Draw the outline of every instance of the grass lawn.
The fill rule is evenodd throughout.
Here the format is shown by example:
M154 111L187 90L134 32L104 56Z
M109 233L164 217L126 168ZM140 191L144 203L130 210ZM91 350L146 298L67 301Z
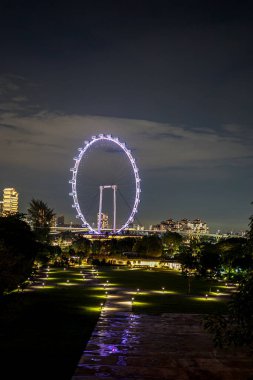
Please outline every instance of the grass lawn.
M100 302L105 299L103 286L98 287L89 280L87 273L85 281L79 267L66 270L54 268L49 271L43 270L36 286L25 291L14 292L0 300L0 338L1 372L7 370L7 378L12 380L17 378L34 379L43 379L70 380L82 353L95 325L100 313ZM114 269L108 267L98 268L100 274L98 280L101 284L107 280L112 284L129 289L136 296L132 311L140 313L184 312L201 313L207 313L225 309L226 295L221 294L226 290L221 283L211 283L198 279L192 279L192 294L187 296L187 280L178 273L165 271ZM205 299L205 293L209 293L209 298ZM89 266L82 271L90 271ZM136 293L136 288L140 288L140 293ZM164 293L161 287L165 287ZM217 288L220 292L217 296Z
M222 283L215 281L210 281L198 278L191 278L191 291L188 295L188 279L182 276L180 272L164 270L123 269L112 269L109 267L99 271L103 276L103 280L108 280L113 284L133 290L133 295L135 299L133 306L133 311L139 313L165 313L169 312L178 313L207 313L226 312L226 303L231 292L234 288L228 288ZM137 294L138 287L140 290Z

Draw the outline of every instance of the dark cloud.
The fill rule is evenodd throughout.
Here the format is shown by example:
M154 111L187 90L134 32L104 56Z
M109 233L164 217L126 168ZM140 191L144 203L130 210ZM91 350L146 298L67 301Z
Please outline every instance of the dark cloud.
M24 128L18 127L14 125L4 124L2 123L1 122L0 127L5 128L11 130L24 132L25 130Z

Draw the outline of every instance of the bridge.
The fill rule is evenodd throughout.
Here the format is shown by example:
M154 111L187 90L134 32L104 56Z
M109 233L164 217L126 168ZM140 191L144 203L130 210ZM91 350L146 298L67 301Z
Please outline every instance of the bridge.
M117 237L130 236L137 236L135 235L142 236L156 234L162 234L167 231L156 230L152 229L139 230L134 228L129 228L124 231L124 233L119 235L115 235L112 229L103 229L101 235L105 235ZM214 238L218 240L224 238L229 238L234 237L236 238L241 237L245 237L245 232L238 234L225 233L223 234L213 233L209 233L190 231L172 231L178 233L183 236L203 236L210 237ZM95 235L90 233L88 227L76 227L69 225L71 226L67 226L51 227L50 234L55 235L59 234L62 232L71 232L74 234L78 234L78 233L87 235L91 237L101 236L99 235Z

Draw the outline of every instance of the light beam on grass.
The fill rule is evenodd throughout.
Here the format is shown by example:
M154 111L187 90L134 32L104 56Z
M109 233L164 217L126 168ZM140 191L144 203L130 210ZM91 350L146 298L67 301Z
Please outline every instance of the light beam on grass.
M136 301L135 299L133 306L135 307L150 306L155 305L152 303L146 302Z
M221 302L220 298L218 297L207 297L207 298L204 296L200 297L191 297L190 299L192 300L204 302Z
M151 291L151 293L156 294L178 294L180 293L176 291L166 290L162 291L164 290L155 290Z
M79 286L79 284L78 283L70 282L72 283L68 282L70 283L64 282L57 282L58 285L70 287L73 286Z

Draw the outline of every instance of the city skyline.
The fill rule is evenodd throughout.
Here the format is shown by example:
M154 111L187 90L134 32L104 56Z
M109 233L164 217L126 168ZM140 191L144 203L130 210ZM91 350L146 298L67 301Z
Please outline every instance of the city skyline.
M70 191L71 168L78 148L83 146L83 142L100 133L115 135L131 149L140 172L142 194L137 219L147 227L166 219L199 218L207 223L211 231L239 231L247 229L252 210L253 192L252 164L253 116L251 101L253 87L252 20L252 7L249 1L228 3L173 1L169 3L160 1L119 4L113 1L88 3L81 5L53 5L47 2L26 5L14 1L11 5L4 1L0 7L2 59L0 63L0 150L1 188L14 187L19 194L20 211L25 213L32 198L44 200L59 215L64 215L68 221L76 222Z

